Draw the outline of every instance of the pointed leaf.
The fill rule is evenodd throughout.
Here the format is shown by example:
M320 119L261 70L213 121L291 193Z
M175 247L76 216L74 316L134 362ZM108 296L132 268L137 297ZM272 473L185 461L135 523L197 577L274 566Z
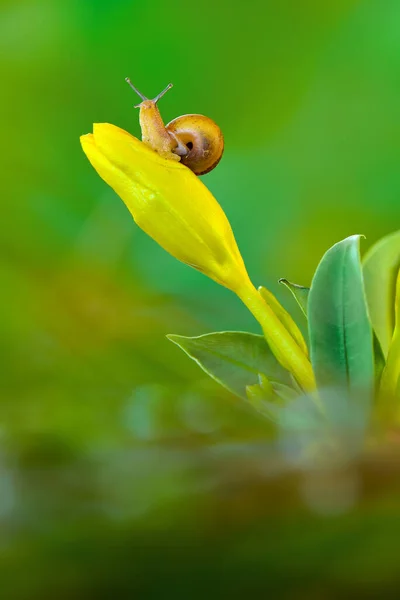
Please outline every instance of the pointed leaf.
M394 328L394 307L396 280L400 265L400 230L385 237L371 247L363 259L363 269L366 294L371 322L386 358Z
M372 330L368 317L359 252L359 236L355 235L336 244L326 252L319 264L313 279L309 295L308 310L311 359L315 372L317 383L320 388L327 386L342 387L359 394L362 389L365 399L369 401L373 388L374 374Z
M295 284L286 279L282 278L278 281L287 287L290 291L294 297L301 309L305 316L307 317L308 305L308 299L310 288Z
M274 312L281 322L290 333L298 345L303 351L306 356L308 356L308 347L300 330L290 315L277 300L275 297L266 287L259 286L258 291L262 297Z
M271 383L275 381L290 385L290 375L278 362L270 350L263 336L249 333L228 331L207 334L196 337L188 337L176 335L167 335L168 339L176 344L194 360L195 360L204 371L219 383L243 399L247 399L246 387L260 383L259 374L264 375Z

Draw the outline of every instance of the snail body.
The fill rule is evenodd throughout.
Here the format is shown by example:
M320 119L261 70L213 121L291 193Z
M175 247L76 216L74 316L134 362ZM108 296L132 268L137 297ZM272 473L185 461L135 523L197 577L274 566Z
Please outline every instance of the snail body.
M204 175L216 167L222 156L224 148L223 134L218 126L211 118L198 114L188 114L175 118L165 126L157 105L158 100L169 90L172 84L151 100L142 95L132 84L129 79L125 79L143 101L136 107L140 107L140 124L142 132L142 141L163 157L171 160L180 161L197 175Z

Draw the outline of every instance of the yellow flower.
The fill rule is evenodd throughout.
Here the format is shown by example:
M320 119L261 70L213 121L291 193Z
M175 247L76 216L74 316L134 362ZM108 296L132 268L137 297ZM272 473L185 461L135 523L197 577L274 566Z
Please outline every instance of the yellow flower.
M239 281L248 276L230 225L224 212L214 197L196 175L180 162L164 158L127 132L111 124L103 123L93 125L93 133L81 137L82 147L92 165L103 179L110 185L126 204L138 226L142 229L175 258L197 269L224 286L235 290Z
M261 324L266 339L275 355L282 365L289 370L304 389L314 389L314 378L310 363L304 348L304 340L299 341L299 332L287 313L282 320L283 310L277 311L278 302L257 292L250 280L226 215L214 197L195 174L187 167L177 161L162 157L144 143L114 125L104 123L93 125L93 133L81 137L82 147L89 160L100 176L110 185L126 204L137 224L166 250L179 260L197 269L237 294Z

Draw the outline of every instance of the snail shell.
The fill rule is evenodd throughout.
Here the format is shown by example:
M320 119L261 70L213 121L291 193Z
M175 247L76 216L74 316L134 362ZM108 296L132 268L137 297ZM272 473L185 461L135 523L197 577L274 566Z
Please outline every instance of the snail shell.
M224 140L222 132L218 125L211 119L205 116L196 114L188 114L176 118L166 125L166 130L178 141L178 147L172 151L181 156L181 162L187 166L197 175L203 175L209 172L216 167L222 156L224 148Z

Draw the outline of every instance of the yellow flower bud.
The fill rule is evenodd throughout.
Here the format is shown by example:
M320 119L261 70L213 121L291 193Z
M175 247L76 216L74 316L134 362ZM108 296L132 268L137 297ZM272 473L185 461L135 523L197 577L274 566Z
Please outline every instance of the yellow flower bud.
M111 124L103 123L93 125L93 133L81 137L82 147L89 160L100 176L110 185L126 204L138 226L156 241L168 252L179 260L197 269L224 286L234 290L244 280L248 281L248 276L227 217L215 198L196 175L180 162L163 158L146 145L125 131Z
M125 131L111 124L103 123L93 125L93 133L81 137L82 147L92 165L105 182L109 184L125 203L137 224L162 247L177 259L195 268L236 293L250 310L262 326L266 339L279 362L292 373L304 389L313 389L315 384L310 362L303 347L291 334L276 312L277 301L271 304L271 297L267 303L254 287L249 278L230 225L224 212L214 197L195 174L182 163L161 156L151 148Z

